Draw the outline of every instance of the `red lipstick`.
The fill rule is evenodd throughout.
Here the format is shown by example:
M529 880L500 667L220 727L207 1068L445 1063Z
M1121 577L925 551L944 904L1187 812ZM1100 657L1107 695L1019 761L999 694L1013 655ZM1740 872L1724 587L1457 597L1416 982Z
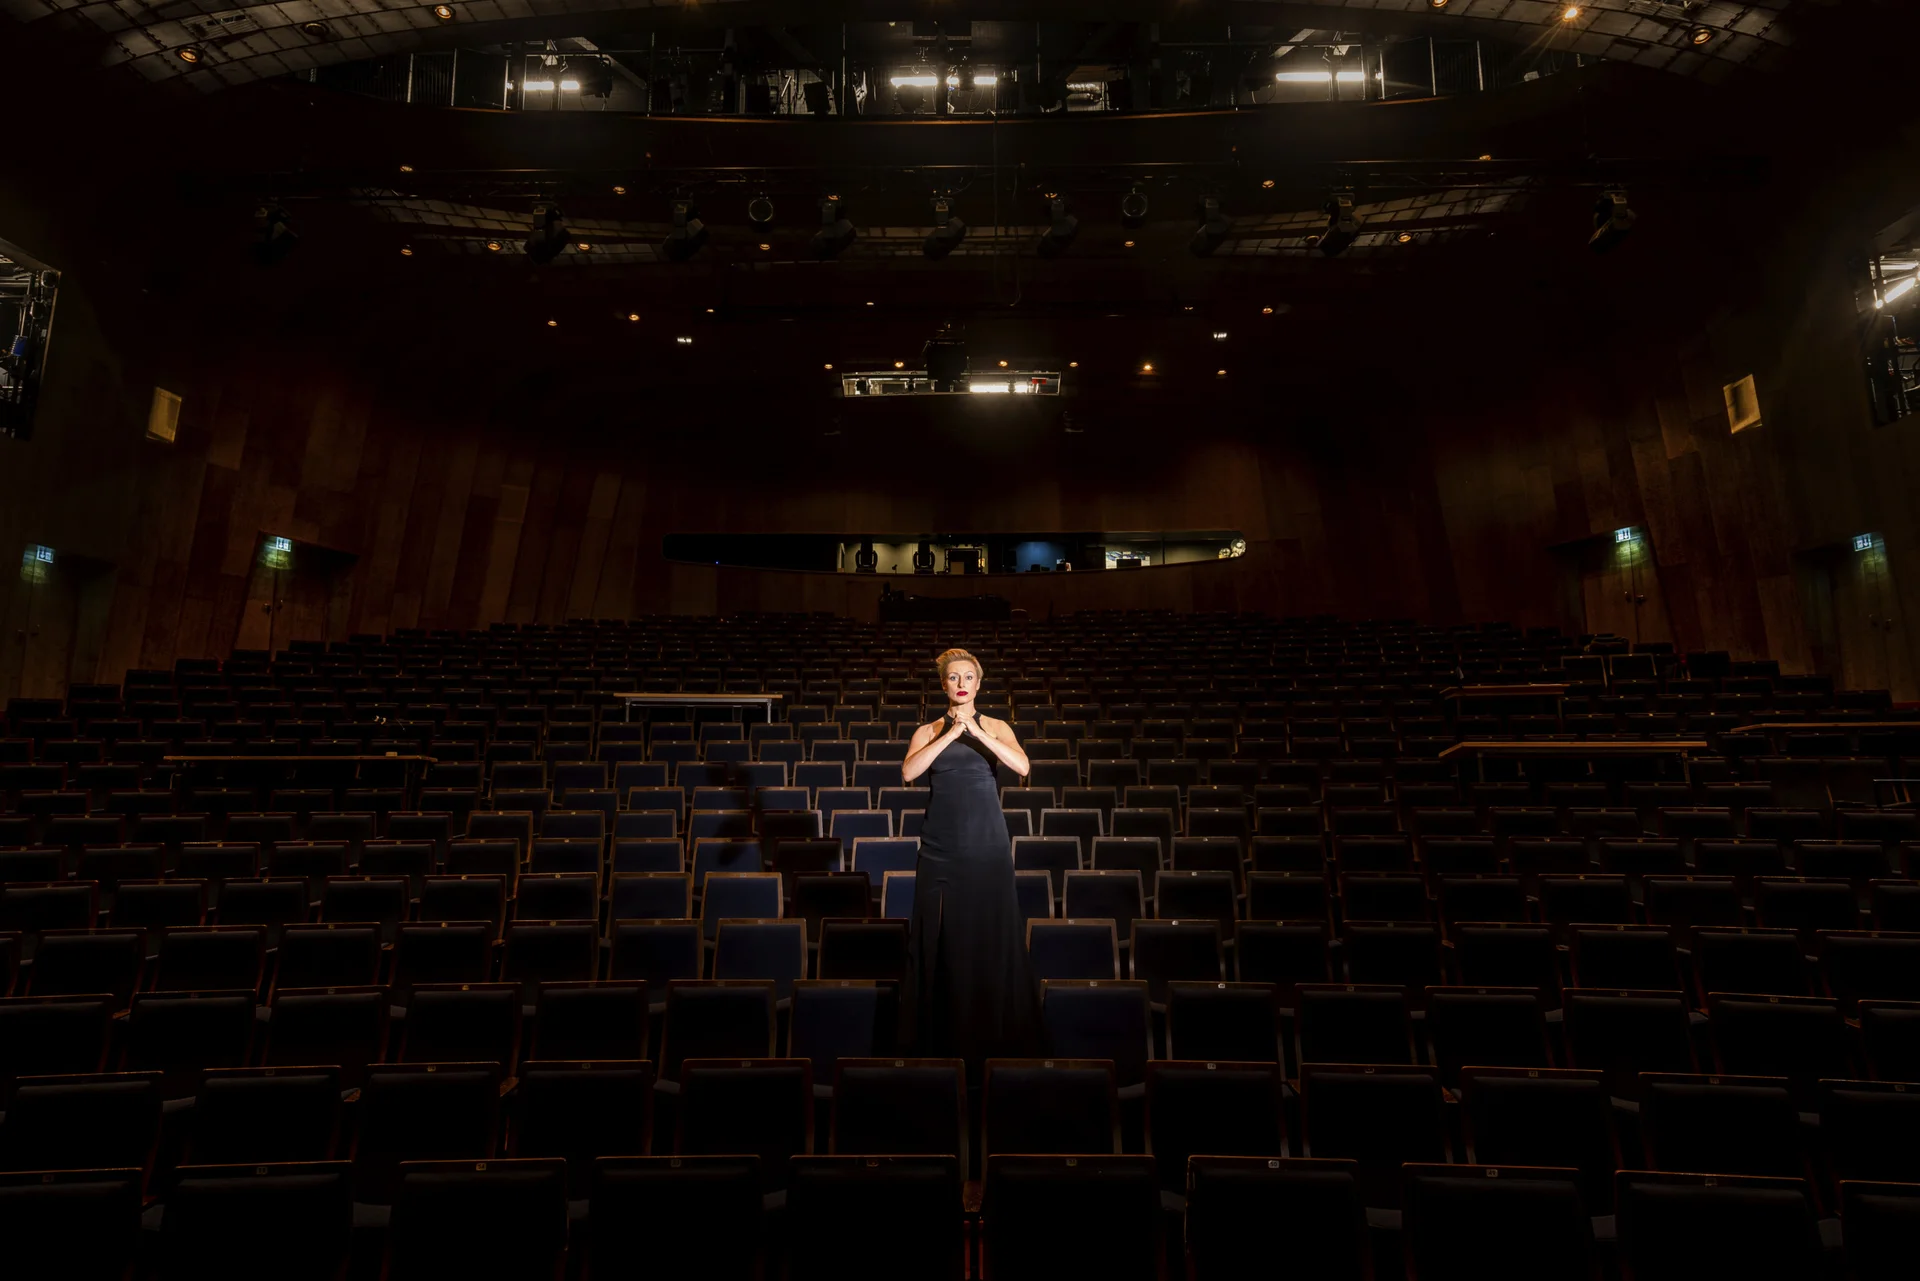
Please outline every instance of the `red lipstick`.
M963 699L969 697L969 692L963 690L963 691L956 691L956 697Z

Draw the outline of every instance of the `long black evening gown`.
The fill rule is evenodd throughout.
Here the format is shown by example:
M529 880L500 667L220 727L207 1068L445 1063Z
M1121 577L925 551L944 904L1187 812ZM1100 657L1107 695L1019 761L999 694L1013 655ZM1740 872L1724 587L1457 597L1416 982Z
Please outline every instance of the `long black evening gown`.
M999 799L994 758L988 748L969 736L951 742L931 763L926 774L930 791L919 851L910 932L910 970L906 1011L909 1042L920 1055L966 1059L970 1079L979 1081L985 1058L1030 1056L1039 1052L1039 1011L1015 895L1010 843Z

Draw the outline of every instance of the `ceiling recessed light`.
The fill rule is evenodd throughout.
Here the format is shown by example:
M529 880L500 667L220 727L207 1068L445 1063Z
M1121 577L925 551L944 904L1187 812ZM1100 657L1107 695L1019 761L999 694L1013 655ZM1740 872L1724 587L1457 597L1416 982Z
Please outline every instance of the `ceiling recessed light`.
M870 300L865 302L866 307L871 307L876 304Z
M998 366L1002 368L1008 367L1008 361L1004 360L998 361Z
M762 243L758 246L760 251L765 252L770 251L771 246L767 243Z
M622 185L615 185L612 189L614 194L619 195L625 195L628 189Z
M1228 340L1229 336L1228 331L1222 330L1216 330L1211 333L1212 339L1217 342L1224 342Z
M442 21L451 21L455 15L454 9L448 4L436 4L432 9L434 16Z
M1274 314L1274 309L1270 306L1263 306L1260 314L1269 316Z
M549 319L546 323L548 328L557 327L557 320L553 319Z
M400 252L402 256L413 256L414 250L409 246L402 246Z
M895 361L892 366L896 369L900 369L904 368L904 361Z
M830 363L826 363L823 367L826 371L832 371L834 366Z
M1141 372L1144 374L1152 374L1154 371L1154 365L1151 363L1144 363L1141 368Z
M1489 161L1493 158L1490 153L1482 154L1477 159L1481 161Z
M1582 12L1581 8L1577 5L1568 5L1564 10L1561 16L1563 21L1570 23L1575 21L1581 16Z
M705 314L714 314L715 308L709 307L705 309Z
M404 174L409 174L414 172L414 167L409 164L401 164L398 171Z
M1126 240L1123 246L1129 249L1135 247L1135 241L1131 240Z
M1398 244L1406 244L1411 242L1414 238L1412 233L1402 231L1397 237Z
M638 313L628 313L627 320L631 322L636 322L640 320L640 317Z
M1451 0L1428 0L1429 7L1435 10L1445 9Z
M1216 377L1225 377L1227 374L1227 370L1223 368L1216 370Z
M501 243L497 240L490 240L485 243L485 248L491 252L499 252L502 247Z
M190 45L182 47L176 51L179 58L189 64L196 64L202 61L205 53L197 46Z
M1071 361L1067 364L1069 368L1078 368L1078 361Z
M301 33L313 39L326 39L331 32L325 22L315 20L301 23L298 28Z
M1272 189L1275 184L1273 179L1264 179L1261 185L1263 189Z
M1689 33L1689 42L1696 46L1701 46L1710 42L1715 36L1715 32L1712 28L1702 26L1692 29Z
M684 335L676 336L676 343L679 345L692 345L694 339L690 336Z

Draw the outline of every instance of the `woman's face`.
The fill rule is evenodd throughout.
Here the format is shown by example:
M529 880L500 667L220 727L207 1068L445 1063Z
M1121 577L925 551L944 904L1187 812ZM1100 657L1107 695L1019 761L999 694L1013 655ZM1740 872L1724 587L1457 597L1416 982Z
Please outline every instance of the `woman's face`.
M978 668L971 662L960 660L948 664L943 680L944 687L951 704L961 705L971 703L978 693L980 681Z

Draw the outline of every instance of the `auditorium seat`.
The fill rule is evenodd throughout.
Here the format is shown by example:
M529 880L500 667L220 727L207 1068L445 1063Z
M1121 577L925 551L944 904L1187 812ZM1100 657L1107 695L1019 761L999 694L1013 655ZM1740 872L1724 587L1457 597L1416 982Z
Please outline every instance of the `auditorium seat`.
M1244 1276L1248 1259L1286 1259L1289 1270L1328 1281L1359 1281L1373 1274L1366 1219L1358 1190L1357 1163L1346 1160L1195 1155L1188 1164L1185 1231L1188 1261L1194 1281L1223 1281Z
M559 1159L411 1160L400 1162L390 1224L386 1234L383 1276L391 1281L449 1276L556 1277L564 1274L568 1243L566 1163Z
M1466 1159L1476 1164L1568 1167L1576 1171L1590 1215L1610 1214L1614 1195L1614 1175L1621 1163L1620 1141L1603 1075L1599 1072L1531 1067L1487 1067L1463 1066L1458 1073Z
M710 1156L686 1155L653 1157L603 1157L595 1162L590 1200L589 1267L593 1276L615 1276L649 1267L666 1276L697 1275L723 1281L751 1281L761 1249L762 1179L757 1158L741 1155Z
M227 1165L192 1164L179 1167L170 1186L158 1239L161 1278L170 1281L208 1278L217 1281L243 1281L266 1272L295 1281L334 1281L348 1264L352 1223L351 1165L345 1160Z
M1800 1179L1745 1177L1707 1173L1622 1172L1617 1179L1621 1257L1633 1281L1688 1281L1711 1274L1779 1281L1798 1281L1819 1274L1823 1253L1808 1185Z
M960 1209L963 1172L953 1156L815 1156L793 1157L787 1198L789 1275L796 1281L875 1281L895 1277L923 1277L933 1281L958 1281L965 1273L967 1252Z
M1045 1156L997 1155L986 1160L982 1198L982 1247L987 1273L1002 1281L1035 1281L1076 1272L1117 1281L1151 1281L1163 1275L1163 1232L1155 1186L1153 1158L1133 1156Z
M337 1065L342 1088L359 1088L370 1065L379 1064L386 1056L390 1012L386 989L373 986L332 986L275 991L261 1059L265 1066L279 1068L324 1064Z
M122 1073L35 1077L17 1081L0 1124L0 1171L111 1169L133 1173L141 1189L154 1163L162 1106L161 1075L154 1071L131 1071Z
M196 1165L249 1165L327 1161L333 1159L341 1128L341 1078L338 1070L332 1066L289 1069L278 1067L243 1067L208 1071L191 1108L185 1160Z
M0 1173L0 1239L6 1242L8 1268L19 1275L71 1278L75 1281L120 1281L131 1273L141 1235L142 1172L138 1161L128 1168L73 1169L54 1173L30 1164L31 1173ZM231 1277L210 1267L197 1275Z
M1411 1164L1404 1171L1404 1217L1405 1247L1408 1281L1498 1281L1590 1281L1594 1276L1592 1228L1576 1170L1551 1167Z
M759 1158L763 1191L770 1193L785 1190L790 1156L812 1154L814 1139L814 1113L810 1063L803 1059L688 1058L680 1061L675 1153L691 1155L749 1154Z

